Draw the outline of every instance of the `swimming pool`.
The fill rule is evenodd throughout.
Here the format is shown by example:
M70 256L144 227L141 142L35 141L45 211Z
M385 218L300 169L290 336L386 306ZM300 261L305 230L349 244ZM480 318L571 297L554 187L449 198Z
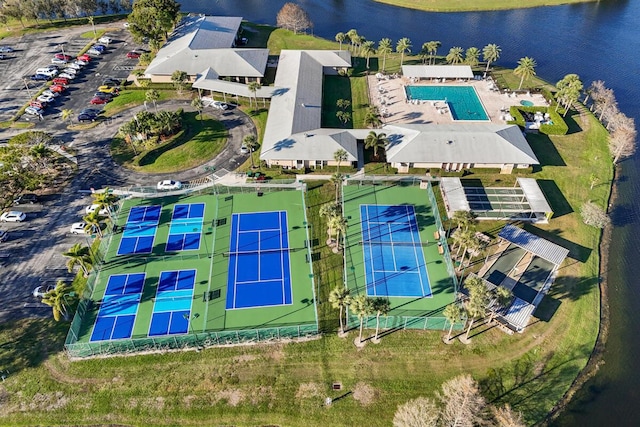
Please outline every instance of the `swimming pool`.
M446 102L448 104L453 120L480 121L489 121L488 116L474 88L469 86L406 86L407 99L411 99Z

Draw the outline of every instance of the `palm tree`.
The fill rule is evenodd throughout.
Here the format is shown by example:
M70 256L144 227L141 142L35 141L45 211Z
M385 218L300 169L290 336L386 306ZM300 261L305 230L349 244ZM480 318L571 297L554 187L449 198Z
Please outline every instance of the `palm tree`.
M118 201L118 197L111 192L111 191L107 186L103 192L97 193L92 194L93 199L93 203L98 205L98 211L106 208L110 219L111 219L111 207Z
M105 217L99 214L99 209L96 210L82 217L83 221L86 223L85 230L91 232L95 230L101 238L103 236L102 231L102 224L105 218Z
M348 158L348 152L344 149L339 149L334 152L333 157L336 162L337 162L336 173L339 174L339 169L342 162L347 160Z
M399 40L396 45L396 52L401 54L401 68L403 64L403 60L405 52L410 53L411 51L411 40L408 38L404 37Z
M201 125L202 123L202 111L204 107L204 103L200 97L197 97L192 100L191 105L193 107L198 111L199 118Z
M466 279L465 284L469 294L469 299L467 300L466 309L467 315L469 319L469 323L465 337L465 341L468 341L470 331L476 318L484 317L487 305L489 301L490 295L483 281L478 276L471 276Z
M362 43L361 52L363 54L366 56L366 68L369 69L369 65L370 55L375 53L376 51L374 45L376 44L372 41L366 41Z
M61 119L63 122L71 120L71 119L74 114L74 110L70 109L63 109L60 115Z
M379 336L378 338L379 328L379 319L381 315L385 315L385 316L389 313L390 309L390 303L388 299L382 298L376 298L373 302L373 309L376 313L376 328L374 338L374 342L378 342Z
M556 112L561 103L565 109L564 116L576 101L577 102L584 87L582 82L577 74L568 74L555 85L558 90L556 95L558 102L556 106Z
M374 152L374 158L378 158L378 148L384 148L388 145L389 141L385 133L377 133L371 130L365 139L365 148L369 149L372 148Z
M351 115L349 112L345 111L337 111L336 114L336 116L344 126L345 125L351 120Z
M469 243L474 233L472 230L467 230L459 228L453 233L452 238L454 243L457 247L456 256L457 258L459 256L462 249L466 249L470 243ZM462 252L464 258L466 252Z
M248 90L252 93L255 99L256 103L256 108L257 106L257 99L256 94L258 90L262 87L260 83L256 81L251 81L253 82L249 82L247 86ZM250 99L250 106L251 104L251 97Z
M331 203L326 203L321 206L319 210L319 216L322 217L327 217L327 220L328 219L335 216L339 214L340 210L339 206L338 204L334 202L329 202Z
M252 169L254 169L255 168L253 156L253 152L258 149L260 145L258 141L257 136L253 134L249 134L244 137L243 140L244 145L249 149L250 153Z
M536 61L532 58L528 57L523 57L518 61L518 65L513 71L515 75L521 77L520 83L518 89L519 91L521 88L525 78L529 78L536 75L535 68L537 65Z
M380 119L379 112L376 106L372 106L368 108L368 109L364 119L364 124L368 127L372 127L376 128L380 126L382 124L382 120Z
M92 265L92 261L88 246L83 246L79 243L74 244L68 251L63 253L63 256L68 257L66 265L69 272L72 272L74 267L77 265L81 268L85 276L88 276L89 270Z
M368 316L373 313L373 308L372 299L368 298L366 294L361 294L352 299L351 307L353 307L355 313L358 317L360 322L360 327L358 343L362 343L362 338L364 322L364 318Z
M488 72L491 63L496 61L500 58L501 50L500 46L493 44L489 44L484 47L482 52L483 57L487 64L485 71L485 77Z
M482 243L476 235L473 230L466 230L463 234L465 235L464 240L464 249L459 267L459 270L461 270L464 264L466 256L469 255L469 261L471 260L472 254L482 248Z
M341 233L343 236L346 232L347 224L346 220L343 215L338 213L338 214L329 218L329 228L335 233L336 237L336 246L334 249L336 252L341 250L341 243L340 245Z
M150 89L145 92L145 100L153 102L155 112L158 113L156 101L160 98L160 94L158 90L154 89Z
M339 316L340 328L339 333L342 334L344 333L343 313L344 313L346 307L350 305L352 300L351 298L349 289L342 285L338 285L329 293L329 301L334 309L339 309Z
M455 223L457 227L461 228L462 227L465 231L469 229L470 226L475 226L476 222L477 224L476 215L471 211L460 211L456 211L450 220Z
M455 324L461 322L463 317L464 311L461 306L456 303L453 303L445 307L443 314L446 319L450 323L450 327L446 340L448 343L451 339L452 330Z
M388 38L384 38L379 41L378 46L378 53L383 55L383 59L382 72L386 71L385 70L386 64L386 56L392 52L393 50L392 44L392 40Z
M62 280L58 280L55 287L44 295L41 302L52 307L53 316L56 321L61 321L61 316L66 320L68 317L67 301L66 300L73 288Z
M430 41L426 43L427 45L427 49L431 57L430 60L430 64L435 63L435 56L437 53L438 48L442 45L440 41Z
M188 76L187 72L179 70L177 70L173 72L171 76L171 80L178 93L180 94L184 88L184 85L188 78Z
M450 64L458 64L463 62L463 51L464 51L462 47L452 47L449 51L449 52L446 56L446 61Z
M340 49L341 51L343 41L346 39L346 35L342 32L338 32L335 36L335 40L340 43Z
M95 27L94 20L94 16L88 16L87 20L92 26L92 28L94 33L94 37L97 37L97 33Z
M491 315L488 323L492 323L496 316L498 311L507 307L511 302L513 298L513 294L511 290L508 289L503 286L497 286L494 290L493 295L495 298L495 304L492 308Z
M330 181L334 184L335 188L335 203L338 204L339 200L340 188L343 181L343 175L339 173L335 173L331 175Z
M356 30L355 29L351 29L346 33L346 37L349 38L350 44L350 50L353 50L354 44L356 43L354 43L358 38L359 37Z
M361 55L361 48L362 44L366 41L366 37L359 35L354 35L353 39L354 47L354 54Z
M478 48L476 47L471 47L466 50L465 57L465 63L473 67L478 65L480 56L480 52Z

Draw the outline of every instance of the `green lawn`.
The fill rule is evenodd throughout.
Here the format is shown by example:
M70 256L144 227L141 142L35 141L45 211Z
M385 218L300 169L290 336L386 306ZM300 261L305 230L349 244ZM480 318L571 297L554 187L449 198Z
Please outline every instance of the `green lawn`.
M426 0L374 0L378 2L413 9L437 12L452 12L475 11L506 10L511 9L549 6L587 2L591 0L533 0L529 2L521 2L515 3L509 0Z
M146 99L146 90L123 90L118 96L113 98L113 100L105 105L104 110L104 116L109 117L130 108L142 105ZM156 102L161 102L170 99L183 97L186 95L178 95L176 91L164 90L159 90L160 97ZM153 110L153 103L148 101L148 107Z
M194 112L185 112L183 118L183 130L167 141L152 149L136 155L129 144L125 142L123 138L115 137L112 142L111 153L115 161L124 166L144 173L167 173L190 169L200 165L215 157L225 146L228 133L222 123L205 115L203 121L199 120L199 116Z

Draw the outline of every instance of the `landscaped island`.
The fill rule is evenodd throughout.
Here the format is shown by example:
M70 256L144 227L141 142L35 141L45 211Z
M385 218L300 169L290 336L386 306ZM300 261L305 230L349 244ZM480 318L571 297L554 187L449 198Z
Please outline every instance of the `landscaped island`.
M473 89L483 99L510 104L481 103L482 111L499 125L455 122L451 104L439 106L425 95L414 104L398 86L403 65L422 66L424 58L397 53L378 58L358 48L278 29L244 23L253 45L269 49L269 55L279 55L287 75L264 78L262 89L312 75L317 78L281 95L267 105L283 107L267 118L253 90L237 103L254 114L263 147L261 172L275 179L289 176L290 171L305 173L306 193L287 193L287 206L278 206L278 193L261 194L268 182L253 193L236 198L223 194L193 195L188 204L176 202L183 195L120 204L128 212L140 205L144 212L159 203L170 207L162 221L155 210L153 233L169 245L171 234L184 236L168 227L157 229L186 206L201 205L208 213L195 217L204 242L213 231L218 208L226 217L214 227L235 237L230 225L267 205L285 211L290 207L292 246L297 267L311 268L308 275L296 270L297 283L286 285L282 297L291 311L303 313L305 322L312 318L315 304L319 336L300 342L276 342L208 348L201 352L181 351L72 361L62 350L66 328L52 321L31 319L2 326L0 341L14 344L0 347L0 360L12 360L12 375L3 383L1 424L122 423L168 425L199 424L341 426L390 426L398 407L419 396L432 398L444 382L465 372L474 376L484 397L496 405L510 404L529 425L543 420L585 366L597 339L599 316L599 253L600 229L586 225L578 211L590 199L603 205L609 198L612 170L605 127L581 105L574 109L569 102L558 109L568 113L560 119L550 85L526 73L500 69L492 71L490 80L482 80L484 66L475 65L470 81L448 83ZM524 177L537 180L551 208L547 220L525 225L526 230L569 251L557 277L523 333L507 334L493 322L476 321L462 343L442 339L450 331L441 309L457 300L453 278L480 271L486 256L498 246L497 237L506 222L497 220L467 221L453 217L437 227L447 208L439 187L426 203L431 178L436 186L441 177L457 178L478 188L512 188ZM383 223L378 217L393 216L405 203L412 206L395 224L423 227L403 236L402 244L413 238L412 253L435 263L419 273L428 285L413 283L401 297L408 299L389 309L412 311L403 315L435 320L436 328L410 328L398 323L384 329L380 342L356 349L354 340L361 344L363 315L350 312L346 336L336 334L343 319L332 290L354 282L353 294L396 296L365 278L366 263L373 269L374 248L381 241L362 237L360 230L371 232L370 222ZM412 136L424 144L437 143L444 148L468 143L455 126L475 127L485 133L475 142L499 144L514 157L501 162L418 160L387 161L394 154L389 137L400 147ZM236 331L258 328L250 317L242 317L240 308L269 305L268 296L243 293L244 303L226 298L226 315L192 318L189 311L180 326L187 335L189 321L202 330L228 327L236 315ZM197 244L198 277L192 276L188 290L199 299L193 307L206 307L219 277L212 277L207 269L237 261L240 251L229 249L208 261L208 248ZM315 137L324 143L365 144L362 158L356 149L332 158L283 157L288 142L304 148ZM152 326L156 310L148 286L136 288L146 326L131 333L164 335ZM434 127L401 123L402 113L396 107L412 112L408 117L446 121L447 138L430 140ZM553 113L568 126L561 134L523 133L512 121L547 126ZM374 184L402 175L416 176L415 184L395 193L393 185L377 188L363 176L381 174ZM325 206L343 197L347 225L332 221L328 240ZM492 242L486 251L467 251L470 239L461 240L469 227ZM299 131L281 124L290 114L302 114L314 127ZM87 322L80 343L93 341L95 354L110 351L98 348L104 336L92 335L93 322ZM129 267L120 262L113 243L106 268L147 270L145 264ZM446 263L447 253L437 242L460 252L453 272ZM364 338L373 336L378 315L369 309ZM340 173L351 174L363 169L362 183L353 179L343 188ZM346 263L340 247L340 227L351 242ZM104 276L99 283L100 301L115 285ZM545 119L519 101L535 102L550 115ZM163 260L156 257L151 280L162 279ZM114 243L132 238L134 251L140 236L114 235ZM97 310L89 315L103 320L110 316ZM286 226L278 225L278 240L287 232ZM135 221L120 215L119 226ZM241 284L236 278L228 282L236 291ZM431 54L431 60L444 64L445 58ZM304 66L304 74L290 67L292 63ZM337 180L312 175L338 174ZM160 256L165 246L148 253ZM296 286L304 286L307 292L297 293ZM301 103L296 91L307 96ZM211 90L219 100L224 93Z

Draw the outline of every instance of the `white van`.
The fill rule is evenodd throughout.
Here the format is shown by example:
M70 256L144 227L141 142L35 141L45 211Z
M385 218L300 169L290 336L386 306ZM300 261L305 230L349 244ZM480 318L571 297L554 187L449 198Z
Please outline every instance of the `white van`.
M45 75L50 76L50 77L55 76L58 74L58 70L57 69L45 68L38 68L35 73L36 74L41 74Z

